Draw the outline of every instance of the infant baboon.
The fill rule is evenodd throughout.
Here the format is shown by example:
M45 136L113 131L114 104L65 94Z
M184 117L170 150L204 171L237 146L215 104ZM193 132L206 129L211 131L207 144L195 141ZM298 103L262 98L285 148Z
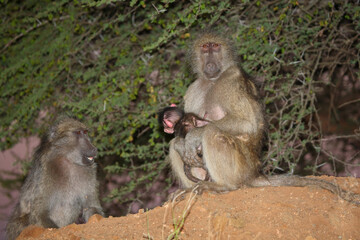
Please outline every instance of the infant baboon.
M188 132L194 128L202 127L208 124L209 122L208 120L201 118L193 113L184 113L184 111L172 104L171 106L163 109L158 113L158 117L159 123L163 125L164 129L164 132L175 135L175 137L185 138ZM206 181L210 180L210 176L203 161L198 163L195 165L190 165L184 162L184 169L186 177L193 182ZM247 142L249 140L249 136L247 134L243 134L235 137L243 142ZM180 144L175 144L175 150L178 151L182 156L184 152L184 145ZM197 148L197 156L202 159L202 148L200 144ZM219 111L219 116L223 116L224 113Z
M7 226L6 231L7 238L10 240L15 239L26 226L31 225L37 225L48 228L59 228L75 222L79 219L83 219L87 222L90 216L94 214L104 215L98 197L98 182L96 178L96 164L93 160L97 154L97 149L91 142L87 133L88 131L85 125L73 119L67 118L63 118L50 128L47 136L43 137L40 145L33 156L32 167L21 189L19 202L16 206Z
M179 137L184 138L191 129L198 127L203 127L210 122L199 117L192 113L186 113L174 105L172 105L163 109L158 113L158 117L159 123L163 125L165 132L169 134L174 134ZM209 175L206 167L202 161L202 165L195 166L191 166L184 163L184 170L186 177L190 180L194 182L205 181L209 180ZM202 156L201 145L199 145L197 153L200 159ZM177 145L177 151L183 151L178 147L184 147L180 145Z
M174 134L179 137L184 138L191 129L198 127L202 127L208 124L210 122L204 119L203 119L192 113L184 113L184 111L177 107L173 105L172 106L163 108L158 114L159 123L163 125L165 132L169 134Z

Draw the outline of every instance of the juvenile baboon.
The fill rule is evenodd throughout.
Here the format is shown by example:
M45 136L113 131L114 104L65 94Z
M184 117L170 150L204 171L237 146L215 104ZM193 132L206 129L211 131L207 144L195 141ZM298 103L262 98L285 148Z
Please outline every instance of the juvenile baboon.
M51 127L47 135L43 137L40 145L33 156L32 167L21 189L19 202L16 206L12 215L7 225L6 232L8 240L15 239L26 226L31 225L37 225L48 228L59 228L75 222L79 219L83 219L87 222L90 216L94 214L104 215L98 197L98 182L96 178L96 164L93 160L97 154L97 149L91 142L87 133L88 131L85 125L71 118L63 118Z
M159 119L159 123L163 125L165 132L169 134L174 134L184 139L186 135L191 129L198 127L202 127L206 125L209 121L201 118L192 113L184 113L184 111L179 108L175 106L169 106L171 107L166 107L159 112L158 115Z
M259 174L260 161L259 161L265 124L264 119L262 105L259 101L256 87L242 71L235 60L234 51L227 41L216 34L206 33L195 41L190 50L191 65L197 78L189 87L184 97L185 113L192 113L210 122L203 127L191 129L184 138L176 137L170 142L170 148L169 157L173 173L179 182L182 188L190 188L197 185L197 190L200 194L203 190L210 190L216 192L223 192L233 190L243 186L259 187L264 186L299 186L316 185L331 191L346 200L360 205L360 195L344 191L334 184L320 180L295 176L276 176L264 177ZM205 164L210 176L211 181L201 181L196 183L188 179L184 171L184 165L199 166ZM202 159L197 154L199 145L202 150Z
M206 125L209 121L201 118L192 113L186 113L179 108L174 105L172 105L163 109L158 113L158 117L159 123L163 125L165 133L172 134L181 138L185 138L186 134L192 129L198 127L202 127ZM184 172L188 179L194 182L197 182L201 180L205 181L209 180L209 176L208 172L202 161L202 165L196 167L184 164ZM197 149L198 150L197 154L201 159L202 153L201 146L198 146ZM179 152L183 152L183 149L178 148L183 146L179 144L176 150Z

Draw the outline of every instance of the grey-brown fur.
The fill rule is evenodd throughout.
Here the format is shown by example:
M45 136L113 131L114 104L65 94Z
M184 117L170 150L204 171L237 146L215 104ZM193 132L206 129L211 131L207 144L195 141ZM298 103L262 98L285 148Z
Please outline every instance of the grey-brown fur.
M47 135L42 139L41 143L33 157L31 169L21 189L20 198L8 223L6 229L6 235L9 240L15 239L26 226L31 225L37 225L48 228L55 228L62 227L75 222L80 218L88 221L89 217L96 213L103 215L98 196L98 182L96 178L96 164L92 158L96 156L97 152L96 148L92 145L87 134L87 129L85 125L71 118L63 118L51 127Z
M198 189L210 189L214 191L224 191L233 190L249 182L258 176L259 160L261 145L264 129L264 118L261 104L258 100L256 87L242 72L235 60L234 53L228 41L219 36L212 33L205 33L193 42L191 53L191 65L197 78L189 87L184 97L185 113L193 113L209 121L207 125L201 128L193 128L184 139L177 137L171 141L169 158L175 176L183 188L188 188L196 185L185 176L183 165L198 166L203 161L210 174L211 182L203 181L198 183ZM202 159L197 156L197 146L202 148Z
M164 132L169 133L174 133L175 137L185 138L188 132L192 129L198 127L202 127L208 124L210 122L192 113L187 113L185 114L182 110L175 106L166 107L158 113L158 120L160 124L164 126ZM210 179L207 169L205 167L202 161L199 166L194 167L184 163L184 173L188 179L194 182L198 182L202 180L206 181ZM201 145L198 148L198 155L200 159L202 155ZM179 152L183 152L183 149L179 149L184 145L177 145L178 148L176 150Z
M270 186L304 186L315 185L331 191L345 200L360 206L360 195L342 190L339 186L326 181L296 176L276 176L264 177L259 174L260 154L265 126L263 107L259 100L257 90L254 84L238 65L233 54L233 50L228 41L213 33L206 33L196 39L191 49L191 65L197 78L189 87L184 97L184 107L185 113L192 113L205 119L209 122L205 127L191 129L184 138L176 137L170 143L169 160L174 174L182 188L189 189L197 185L197 190L200 194L204 190L209 190L215 192L224 192L234 190L243 186L257 187ZM184 166L201 166L204 164L209 173L211 181L202 181L195 183L189 180L185 173ZM202 147L202 159L197 155L198 146Z

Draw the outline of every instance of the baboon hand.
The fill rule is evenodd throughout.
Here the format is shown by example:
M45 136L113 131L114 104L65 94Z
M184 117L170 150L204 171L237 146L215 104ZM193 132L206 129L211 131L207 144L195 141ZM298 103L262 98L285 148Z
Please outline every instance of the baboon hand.
M196 147L190 146L189 147L185 152L185 154L183 160L184 163L192 167L203 167L203 162L202 158L198 155L198 151Z

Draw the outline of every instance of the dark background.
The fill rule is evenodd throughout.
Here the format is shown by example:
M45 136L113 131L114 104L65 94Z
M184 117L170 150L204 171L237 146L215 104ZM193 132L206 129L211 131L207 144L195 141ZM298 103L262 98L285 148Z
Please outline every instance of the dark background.
M186 56L192 41L202 30L213 30L233 41L240 64L252 76L260 91L264 104L269 125L263 151L263 169L266 174L281 173L311 175L360 176L360 154L360 93L359 61L360 9L358 1L191 1L116 1L112 0L54 1L11 1L1 0L0 5L0 128L1 166L0 175L2 208L7 209L9 204L17 201L16 193L25 177L36 140L29 147L12 148L17 142L29 140L30 136L41 136L58 115L65 114L76 118L90 126L92 139L99 150L98 162L101 185L102 204L109 215L118 216L144 208L152 208L162 203L177 186L170 177L169 168L165 160L171 136L165 136L157 123L156 114L159 109L172 103L182 106L182 98L188 86L196 78L189 69ZM1 219L9 217L5 213ZM15 161L14 167L8 165Z

